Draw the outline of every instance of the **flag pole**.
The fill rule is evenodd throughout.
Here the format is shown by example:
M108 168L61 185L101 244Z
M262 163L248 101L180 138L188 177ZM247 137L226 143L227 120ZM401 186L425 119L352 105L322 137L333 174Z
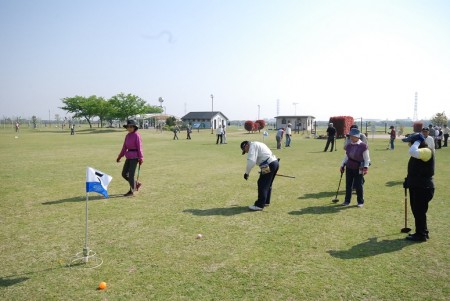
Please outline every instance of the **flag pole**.
M85 213L85 244L83 250L83 260L84 262L88 262L89 249L88 246L88 192L86 192L86 203L85 208L86 206Z

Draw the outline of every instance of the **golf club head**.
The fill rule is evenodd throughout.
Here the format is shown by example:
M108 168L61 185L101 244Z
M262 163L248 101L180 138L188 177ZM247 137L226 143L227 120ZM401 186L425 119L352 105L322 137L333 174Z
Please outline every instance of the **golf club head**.
M340 201L336 198L331 201L334 203L336 203Z
M409 228L403 228L402 230L401 228L401 233L408 233L412 230Z

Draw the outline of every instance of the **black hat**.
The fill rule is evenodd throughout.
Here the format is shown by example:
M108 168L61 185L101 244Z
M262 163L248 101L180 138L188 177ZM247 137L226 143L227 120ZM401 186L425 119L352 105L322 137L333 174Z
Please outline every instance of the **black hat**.
M425 131L429 132L429 128L424 128L420 131Z
M127 128L129 126L134 126L135 130L138 130L138 127L135 121L133 120L127 120L127 124L123 125L124 128Z
M249 143L249 141L243 141L242 143L241 141L240 147L242 151L242 155L246 154L245 153L245 148Z
M394 129L394 126L391 125L389 129Z

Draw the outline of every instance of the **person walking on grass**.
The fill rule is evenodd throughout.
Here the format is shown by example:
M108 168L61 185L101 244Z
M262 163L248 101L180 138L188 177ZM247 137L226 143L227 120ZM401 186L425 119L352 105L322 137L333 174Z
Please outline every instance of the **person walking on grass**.
M186 139L191 140L191 136L190 134L192 133L192 129L190 125L188 125L186 129L187 137Z
M333 125L333 123L329 123L328 127L326 131L327 135L327 140L326 145L324 151L325 152L327 151L330 144L331 144L331 148L330 152L332 152L334 147L335 142L336 130Z
M133 196L135 190L138 190L142 183L134 181L135 173L137 165L142 165L144 157L143 155L142 140L140 134L136 131L138 131L138 126L134 120L128 120L126 125L123 126L128 132L125 138L122 149L117 158L116 161L118 164L124 155L126 159L123 168L122 173L122 177L128 182L130 187L128 192L123 196Z
M349 134L351 141L346 147L346 154L342 162L340 169L340 173L346 172L346 190L345 201L341 204L346 207L350 204L352 193L352 187L356 188L357 200L357 206L361 209L364 205L364 177L368 172L370 161L368 146L360 140L360 131L354 127Z
M433 198L435 190L433 180L435 164L434 155L433 151L429 148L425 141L425 137L420 133L416 133L401 140L404 142L408 142L410 146L409 151L410 158L408 163L407 172L407 176L403 184L404 188L409 190L410 204L415 220L415 228L416 232L406 237L407 240L414 242L426 242L429 238L429 233L427 225L427 214L429 203Z
M220 124L216 130L217 139L216 140L216 144L219 144L219 140L221 145L222 143L223 145L223 130L221 125Z
M173 129L174 135L173 140L179 140L178 136L177 135L177 134L180 130L178 126L175 126Z
M292 134L291 123L288 123L286 130L286 134L285 134L286 136L285 147L290 147L291 139Z
M389 132L390 136L390 150L394 150L394 142L396 138L396 132L394 126L391 125L390 128L391 131Z
M243 141L240 146L243 155L247 153L247 164L243 179L248 180L252 168L257 164L260 168L260 174L257 182L258 188L258 198L253 205L249 206L249 209L253 211L262 211L266 207L270 205L271 200L272 184L279 168L279 160L264 143L258 142Z
M284 134L284 128L280 128L280 130L279 128L276 135L277 149L281 149L283 136Z

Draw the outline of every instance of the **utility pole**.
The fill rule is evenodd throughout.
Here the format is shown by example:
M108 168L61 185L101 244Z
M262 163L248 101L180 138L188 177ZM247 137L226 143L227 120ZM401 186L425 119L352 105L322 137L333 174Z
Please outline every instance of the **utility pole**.
M298 103L296 102L293 103L294 107L294 110L295 114L293 115L296 115L296 107Z
M213 110L214 103L213 98L214 100L214 97L212 93L210 96L211 97L212 105L212 109L211 114L212 112L211 117L211 134L213 134L213 116L214 108Z

